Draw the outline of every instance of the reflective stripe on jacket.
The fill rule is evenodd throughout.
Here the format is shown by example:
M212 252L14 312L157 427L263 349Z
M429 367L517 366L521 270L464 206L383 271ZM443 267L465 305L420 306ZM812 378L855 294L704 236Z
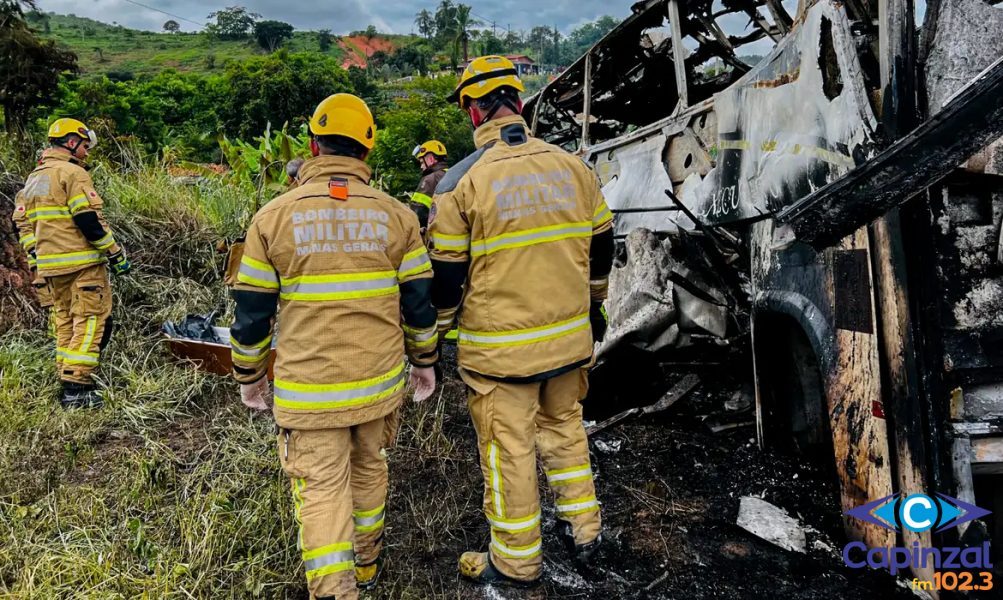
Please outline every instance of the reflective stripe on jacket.
M104 262L106 253L118 252L119 248L101 214L103 202L95 190L90 176L85 169L73 162L68 154L48 149L43 155L39 165L29 176L22 191L17 194L13 218L19 230L19 239L33 266L37 264L39 275L47 277L74 273L88 266ZM73 217L87 211L94 211L107 234L94 242L89 242L74 222Z
M435 313L430 304L431 263L420 235L416 217L405 205L368 185L371 170L361 161L344 157L322 156L307 161L300 170L301 185L267 204L254 218L249 229L237 277L238 321L232 330L232 353L238 380L252 380L263 375L271 353L271 325L249 325L241 321L246 311L239 293L278 294L279 308L276 319L275 413L279 426L291 429L337 428L368 422L392 412L400 401L406 382L405 355L415 362L434 361L436 349ZM415 289L427 308L418 322L405 304ZM338 197L347 185L347 197Z
M452 325L454 311L459 313L459 363L465 369L491 377L512 378L532 377L589 360L593 346L589 316L590 302L590 246L593 236L611 229L612 216L603 198L597 177L579 158L529 135L525 122L520 116L508 116L488 122L475 132L477 152L454 166L439 184L429 228L431 255L436 270L436 297L459 297L444 290L447 263L466 263L466 285L461 306L438 306L440 335Z

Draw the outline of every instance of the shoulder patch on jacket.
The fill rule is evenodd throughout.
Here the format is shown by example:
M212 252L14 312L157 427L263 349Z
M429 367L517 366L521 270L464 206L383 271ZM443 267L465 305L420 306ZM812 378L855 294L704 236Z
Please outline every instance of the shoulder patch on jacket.
M440 180L435 189L435 194L441 194L450 192L454 190L462 178L484 154L489 149L495 144L491 143L484 146L474 152L446 171L444 177Z

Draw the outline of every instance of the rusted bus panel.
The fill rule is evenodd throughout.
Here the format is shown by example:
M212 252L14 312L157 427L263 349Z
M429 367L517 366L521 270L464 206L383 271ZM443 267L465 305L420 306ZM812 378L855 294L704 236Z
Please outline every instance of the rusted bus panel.
M972 448L971 458L973 473L980 474L1003 474L1003 438L997 437L991 438L979 438L972 440L971 444Z
M890 495L893 491L889 458L888 433L882 401L878 346L878 337L872 333L836 328L836 369L828 379L826 389L837 469L841 480L841 492L844 511L875 499ZM850 537L862 540L871 547L886 547L894 544L894 532L854 519L847 519L844 523ZM868 253L868 240L866 231L862 230L841 242L840 249ZM860 285L859 293L863 293L863 283L855 282L851 285ZM836 255L840 250L828 250L825 254Z
M842 507L845 511L893 492L888 431L883 411L878 337L873 328L875 317L869 241L866 229L862 229L836 247L820 252L798 243L779 249L774 247L774 221L762 221L751 227L752 275L755 298L754 319L770 314L789 315L805 333L814 347L824 383L824 395L832 439L833 460L840 483ZM887 546L894 542L894 533L853 519L844 522L849 536L873 546ZM772 334L757 327L756 336Z
M928 467L927 430L923 422L923 409L915 341L913 335L906 275L906 258L901 232L901 218L897 209L870 226L876 302L880 332L883 395L890 428L889 442L895 462L895 491L903 495L924 494L930 492ZM905 528L901 533L906 547L916 543L924 547L932 546L932 534L928 531L918 533ZM932 580L933 566L912 568L913 575L924 580Z
M902 234L902 218L897 208L877 220L869 227L876 306L883 397L895 477L894 487L899 494L907 495L928 493L927 437L923 421L921 382L909 293L908 268ZM881 0L878 4L878 43L877 50L882 107L880 118L884 133L891 139L899 137L915 126L916 87L915 76L914 8L912 0ZM917 543L924 547L931 546L932 536L929 531L919 533L903 528L902 541L907 547ZM913 576L925 580L933 579L933 565L912 567Z

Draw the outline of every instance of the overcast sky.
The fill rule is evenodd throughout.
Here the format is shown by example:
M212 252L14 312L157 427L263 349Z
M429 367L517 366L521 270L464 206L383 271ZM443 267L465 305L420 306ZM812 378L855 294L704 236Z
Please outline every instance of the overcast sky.
M406 33L412 32L415 13L424 8L433 11L438 1L390 0L329 0L321 2L302 2L281 0L135 0L38 0L41 10L87 17L108 23L114 22L132 28L159 31L166 20L174 18L188 31L200 29L195 23L204 23L209 13L219 8L235 4L242 5L268 19L281 20L292 24L298 29L330 29L337 34L363 29L372 24L382 31ZM493 19L499 29L527 30L536 25L556 26L564 33L576 26L606 14L622 19L629 15L633 0L516 0L497 1L468 0L478 18L489 26Z
M346 33L373 25L382 32L409 33L414 31L414 15L423 8L433 11L439 0L328 0L321 2L301 2L286 0L38 0L39 7L45 11L89 17L107 23L115 22L131 28L160 31L164 22L169 19L177 20L187 32L197 30L207 21L208 13L223 7L236 4L245 6L265 18L289 22L299 29L312 30L329 29L336 33ZM492 20L500 31L506 28L527 31L535 25L555 26L565 34L580 25L608 14L620 20L629 16L632 0L459 0L472 6L475 17L483 23L482 27L491 27ZM741 33L748 23L745 17L733 16L721 23L729 34ZM772 45L761 41L761 47L749 47L744 50L749 53L764 52ZM925 0L916 0L917 16L920 20L925 10ZM781 0L791 13L796 12L797 0ZM715 8L719 8L722 0L714 0Z

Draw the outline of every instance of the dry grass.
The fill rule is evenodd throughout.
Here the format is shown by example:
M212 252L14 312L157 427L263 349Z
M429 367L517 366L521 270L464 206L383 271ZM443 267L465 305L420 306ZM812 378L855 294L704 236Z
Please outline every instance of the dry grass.
M288 484L279 468L271 420L251 417L238 400L235 383L171 361L158 335L161 322L228 306L215 242L241 232L253 193L212 180L198 187L173 187L161 168L135 169L123 175L99 168L94 174L107 201L107 216L136 263L134 274L114 281L117 331L103 361L101 377L108 393L105 409L67 414L58 408L53 343L41 329L12 331L0 339L0 518L0 597L22 599L47 598L303 598L305 589ZM438 394L421 405L406 404L397 446L389 451L391 486L388 504L385 577L370 598L405 600L489 598L633 598L659 574L653 570L668 557L684 559L687 544L679 539L678 522L690 520L697 505L671 492L661 464L639 447L612 458L595 461L613 553L598 582L586 581L571 568L553 533L553 506L544 490L545 584L533 591L518 593L476 589L459 581L455 563L461 551L485 549L488 529L481 513L482 487L474 434L465 408L463 384L449 375Z
M297 552L290 494L275 453L272 421L251 417L239 402L234 382L172 362L159 338L160 323L228 305L220 277L223 257L215 251L217 240L241 232L252 193L211 180L199 186L175 187L162 169L144 169L122 174L98 167L94 174L107 203L106 214L135 264L134 273L114 281L116 331L99 375L108 393L104 410L67 413L58 408L53 342L42 329L15 330L0 338L0 479L0 596L12 598L304 598L302 566ZM390 451L391 479L387 540L388 572L374 597L412 599L471 597L458 583L454 564L460 550L483 547L487 530L480 515L481 485L473 435L463 402L463 385L451 378L426 404L407 405L397 446Z
M101 411L65 413L57 407L58 386L52 365L53 343L41 330L13 331L0 340L0 433L6 441L0 448L0 533L7 542L0 549L0 592L14 598L187 598L231 596L287 597L300 587L299 560L288 544L294 530L286 484L273 459L271 423L249 417L236 398L233 383L169 361L158 334L161 322L223 305L226 296L217 276L223 260L215 251L216 240L241 228L240 211L235 208L224 218L225 207L239 207L239 191L214 182L202 187L174 188L160 168L120 176L98 168L95 175L108 201L108 217L137 265L133 275L116 280L115 334L100 375L107 389L107 406Z

